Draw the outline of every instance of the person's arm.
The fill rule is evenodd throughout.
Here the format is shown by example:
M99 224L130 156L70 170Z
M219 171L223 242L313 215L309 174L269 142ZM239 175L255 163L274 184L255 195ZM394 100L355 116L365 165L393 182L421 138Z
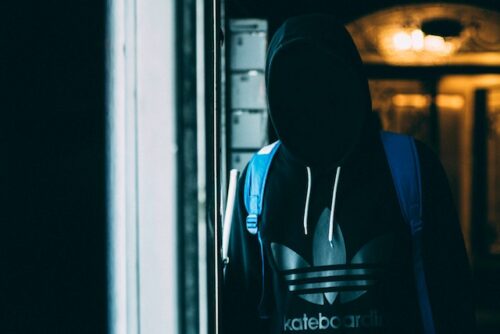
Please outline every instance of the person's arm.
M222 334L262 334L266 333L266 322L259 317L258 307L261 295L261 270L260 247L257 236L250 234L246 229L246 212L244 204L243 193L245 174L244 170L238 183L236 200L228 252L229 261L226 268L222 292L221 307L222 312L221 323Z
M421 165L424 227L424 260L429 292L437 333L443 333L466 334L475 333L475 319L473 301L473 287L469 264L457 213L445 172L437 156L423 144L417 141L417 149L419 153Z

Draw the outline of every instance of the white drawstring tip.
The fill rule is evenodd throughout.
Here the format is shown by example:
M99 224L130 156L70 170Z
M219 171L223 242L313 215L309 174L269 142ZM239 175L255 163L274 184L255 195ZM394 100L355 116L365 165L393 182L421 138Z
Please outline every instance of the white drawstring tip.
M310 167L306 167L307 175L308 179L307 190L305 207L304 212L303 222L304 230L304 234L307 235L308 233L308 217L309 205L311 189L311 171Z
M333 249L333 238L334 220L335 210L336 198L338 183L340 172L340 166L338 166L337 169L334 184L332 196L331 210L330 214L329 227L329 233L328 237L330 245Z
M332 215L330 216L329 227L328 240L331 246L333 247L333 217Z
M328 240L331 247L333 248L333 225L334 227L333 215L331 215L329 225L329 231Z

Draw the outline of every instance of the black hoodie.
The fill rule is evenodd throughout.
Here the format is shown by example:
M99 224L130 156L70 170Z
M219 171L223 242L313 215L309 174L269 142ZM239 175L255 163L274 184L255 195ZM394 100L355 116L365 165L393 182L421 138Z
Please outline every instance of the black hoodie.
M260 231L264 252L264 267L263 271L258 238L246 232L243 190L246 169L242 174L238 187L238 199L231 235L228 264L223 288L221 328L223 334L252 333L421 333L422 329L413 274L410 231L402 216L377 127L371 116L371 104L367 81L358 52L345 28L326 15L309 15L288 19L275 34L267 51L266 82L271 121L282 143L270 167L266 185ZM421 143L416 142L421 163L424 223L424 258L432 309L438 333L473 333L473 312L471 304L471 288L466 255L456 213L443 169L434 154Z

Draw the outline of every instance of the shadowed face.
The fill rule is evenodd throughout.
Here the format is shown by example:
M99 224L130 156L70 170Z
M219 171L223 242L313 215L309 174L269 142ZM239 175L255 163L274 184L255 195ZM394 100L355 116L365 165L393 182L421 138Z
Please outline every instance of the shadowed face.
M290 45L285 46L274 55L268 74L268 96L271 119L279 137L287 149L309 166L322 166L336 164L350 151L358 138L367 112L368 98L366 89L358 72L349 63L322 49L311 44L300 42L295 42Z

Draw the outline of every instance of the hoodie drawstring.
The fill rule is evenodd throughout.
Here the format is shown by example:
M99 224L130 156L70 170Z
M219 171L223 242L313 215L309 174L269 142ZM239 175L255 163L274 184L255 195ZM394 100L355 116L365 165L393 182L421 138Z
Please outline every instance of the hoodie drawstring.
M303 220L304 232L306 236L308 234L308 230L307 226L308 218L309 205L311 188L311 171L310 167L306 167L308 179L307 190L306 200Z
M329 232L328 239L331 247L333 248L333 241L334 221L334 216L336 200L337 189L340 172L341 167L339 165L337 168L335 179L332 196L332 200L330 217L329 224Z
M337 167L332 195L332 199L330 216L329 221L329 230L328 239L331 247L333 247L334 218L335 211L336 197L341 166ZM310 167L306 167L307 175L308 179L307 188L307 192L304 213L303 219L304 233L306 236L308 233L308 215L310 198L311 188L311 171Z

